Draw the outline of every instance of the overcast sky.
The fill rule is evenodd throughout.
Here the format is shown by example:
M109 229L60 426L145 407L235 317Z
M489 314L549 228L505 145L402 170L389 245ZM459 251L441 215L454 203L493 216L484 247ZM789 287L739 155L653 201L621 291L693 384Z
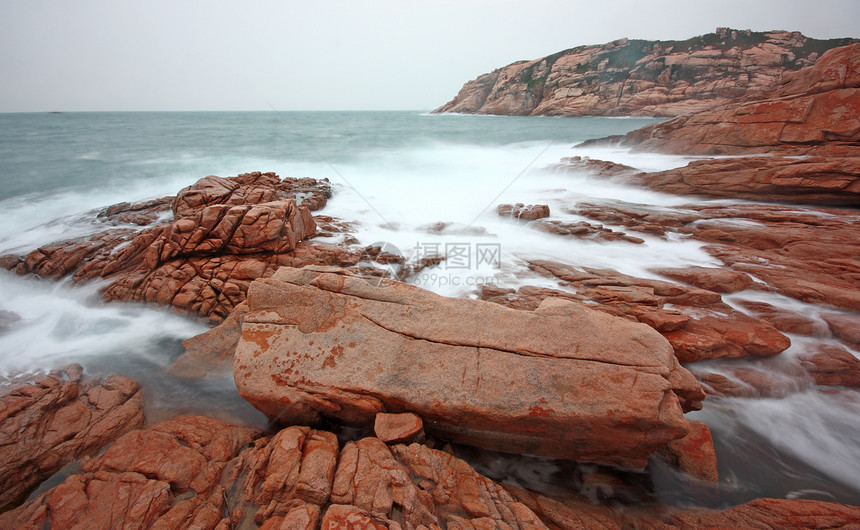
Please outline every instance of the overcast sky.
M621 1L470 1L358 0L305 2L248 0L244 2L161 0L134 2L111 0L50 1L42 0L0 0L0 112L62 110L269 110L269 103L279 110L434 109L454 96L465 81L516 60L536 58L577 45L603 43L623 37L666 40L686 38L714 31L717 26L758 30L783 29L799 31L814 38L860 37L860 0L807 0Z

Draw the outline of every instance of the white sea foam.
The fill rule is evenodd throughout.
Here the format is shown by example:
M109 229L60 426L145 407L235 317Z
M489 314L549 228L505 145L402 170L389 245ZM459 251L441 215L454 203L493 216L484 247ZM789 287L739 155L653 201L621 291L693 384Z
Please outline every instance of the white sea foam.
M166 367L177 352L175 346L171 352L163 346L163 341L177 342L206 330L205 326L192 320L180 317L169 310L132 304L113 303L107 304L99 301L95 285L76 287L31 279L22 279L4 271L0 276L0 289L3 293L0 309L15 313L21 319L11 323L7 332L0 335L0 373L8 374L18 371L25 372L34 368L51 368L74 362L92 366L122 364L124 356L129 363L131 357L143 358L147 364L161 368Z

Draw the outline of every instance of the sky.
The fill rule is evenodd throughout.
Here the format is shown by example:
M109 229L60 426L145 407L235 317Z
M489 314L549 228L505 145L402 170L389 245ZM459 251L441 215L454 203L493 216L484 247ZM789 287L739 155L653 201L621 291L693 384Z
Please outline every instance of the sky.
M471 0L287 1L247 0L243 2L165 0L130 2L111 0L0 0L0 112L167 110L431 110L449 101L466 81L517 60L537 58L575 46L608 42L622 37L667 40L685 39L724 27L762 31L774 29L796 30L815 38L860 37L860 0L791 0L643 1Z

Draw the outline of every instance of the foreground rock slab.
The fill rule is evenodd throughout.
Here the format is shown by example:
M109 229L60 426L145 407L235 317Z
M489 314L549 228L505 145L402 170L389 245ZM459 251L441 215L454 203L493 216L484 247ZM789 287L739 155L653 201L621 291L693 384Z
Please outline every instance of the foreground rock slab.
M283 423L312 423L326 417L353 424L371 425L379 412L413 412L422 418L428 435L496 450L643 468L651 453L688 433L680 396L701 394L701 389L686 369L680 367L668 342L650 328L558 299L548 299L534 311L520 311L477 300L445 298L419 288L394 281L362 278L331 267L280 268L272 277L252 283L241 338L235 353L234 375L240 395L272 419Z
M102 380L87 380L83 378L81 366L73 365L61 372L55 371L48 375L36 377L30 382L5 384L0 393L6 392L0 399L0 505L0 512L19 502L43 480L67 464L85 455L92 453L125 432L142 426L144 419L142 394L137 383L125 377L113 375Z
M294 425L268 437L261 437L258 431L199 416L185 416L159 423L146 430L134 430L119 438L106 453L82 463L80 472L14 510L0 515L0 528L206 528L381 528L517 528L546 529L537 515L511 497L507 491L450 454L416 444L390 447L375 437L339 445L335 434Z

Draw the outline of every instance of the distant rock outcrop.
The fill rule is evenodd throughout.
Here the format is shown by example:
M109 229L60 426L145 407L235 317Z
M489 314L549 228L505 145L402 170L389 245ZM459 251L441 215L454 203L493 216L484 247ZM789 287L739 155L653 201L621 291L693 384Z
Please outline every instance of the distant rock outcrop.
M611 163L574 157L565 158L556 169L609 178L619 182L641 185L660 192L832 206L860 207L860 54L860 43L829 50L812 66L785 75L777 89L761 96L759 100L737 102L640 128L621 138L621 144L634 150L706 155L750 155L725 158L694 160L686 166L653 173L645 173ZM618 143L619 138L613 137L585 143Z
M493 71L465 84L454 99L433 112L517 115L613 116L676 116L697 111L775 89L784 72L795 71L812 64L828 49L853 43L855 39L815 40L796 32L779 31L757 32L717 28L716 32L682 41L655 41L622 39L601 45L580 46L531 61L520 61Z

